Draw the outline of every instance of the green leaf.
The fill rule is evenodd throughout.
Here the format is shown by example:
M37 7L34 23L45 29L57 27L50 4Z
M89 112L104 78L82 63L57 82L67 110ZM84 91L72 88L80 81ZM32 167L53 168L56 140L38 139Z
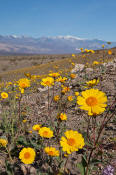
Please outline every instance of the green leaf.
M87 141L87 132L82 132L82 134L85 140Z
M13 165L11 164L6 160L5 162L7 174L10 175L14 174L13 173Z
M82 163L85 168L87 165L87 161L85 155L83 155L82 158Z
M27 146L28 144L26 140L23 136L19 136L17 142L17 146L18 144L22 145Z
M87 165L87 161L85 156L83 154L81 162L77 164L77 166L80 170L81 175L84 175L85 173L85 169Z
M90 146L88 147L93 147L92 144L86 141L85 140L85 145Z
M35 141L30 140L31 145L36 149L39 149L41 145L34 142Z
M85 173L85 168L82 163L78 163L77 166L77 168L79 168L81 175L84 175Z

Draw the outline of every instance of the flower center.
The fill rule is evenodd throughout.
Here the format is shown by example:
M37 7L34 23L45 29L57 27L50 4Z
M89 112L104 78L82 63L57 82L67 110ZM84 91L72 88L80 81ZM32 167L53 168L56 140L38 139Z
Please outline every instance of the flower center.
M37 128L36 126L36 130L39 130L40 129L39 125Z
M89 83L88 86L91 87L95 84Z
M45 136L49 135L48 134L48 131L44 131L43 134Z
M24 155L25 160L26 159L29 159L30 157L30 153L28 152L27 151Z
M21 86L24 88L26 86L25 82L24 84L23 82Z
M46 85L50 85L50 82L48 81L46 81Z
M60 118L63 119L64 115L62 114L61 113Z
M54 152L53 151L49 151L49 155L54 155Z
M69 138L67 141L68 145L73 146L75 144L75 140L73 138Z
M97 103L97 99L94 97L88 97L86 100L87 105L90 106L95 106Z

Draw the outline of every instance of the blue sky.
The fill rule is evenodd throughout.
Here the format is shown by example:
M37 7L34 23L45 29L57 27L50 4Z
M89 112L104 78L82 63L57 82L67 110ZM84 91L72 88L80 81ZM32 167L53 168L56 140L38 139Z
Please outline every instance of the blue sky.
M0 0L0 35L19 35L17 36L23 35L36 37L47 36L70 35L76 36L82 38L87 38L91 39L96 38L105 40L110 41L116 41L116 0Z

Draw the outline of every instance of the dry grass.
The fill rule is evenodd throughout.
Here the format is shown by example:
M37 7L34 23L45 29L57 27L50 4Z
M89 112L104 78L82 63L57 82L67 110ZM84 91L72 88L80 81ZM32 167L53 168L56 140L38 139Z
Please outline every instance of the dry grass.
M104 58L105 58L104 61L107 60L111 61L110 60L114 59L114 58L116 54L116 48L112 48L114 49L111 49L113 54L110 57L108 54L108 50L98 50L93 54L88 53L86 54L77 54L75 58L70 55L41 55L23 56L0 56L1 67L0 68L0 76L3 81L16 80L22 77L24 77L24 73L27 72L33 74L45 75L49 73L49 71L59 71L61 70L65 72L68 72L71 67L72 69L71 62L77 63L81 63L83 64L87 63L91 64L94 61L99 61ZM33 64L35 61L36 60L37 65L33 66ZM3 69L3 64L7 65L6 66L5 69Z

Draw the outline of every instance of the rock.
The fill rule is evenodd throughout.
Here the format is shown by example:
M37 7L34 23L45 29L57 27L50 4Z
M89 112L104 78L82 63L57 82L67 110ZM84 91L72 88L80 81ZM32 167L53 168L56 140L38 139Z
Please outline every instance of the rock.
M43 112L40 111L38 111L38 115L39 115Z
M38 88L38 92L43 92L48 90L48 87L47 86L43 88Z
M23 165L25 164L21 164L21 169L24 175L28 175L29 172L30 174L31 175L36 175L36 173L37 173L35 168L34 167L30 165L25 165L27 164Z
M76 64L74 68L74 69L71 70L71 73L77 73L81 71L83 71L84 67L85 67L84 64Z
M37 173L35 168L33 167L31 167L30 170L30 175L36 175L36 173Z
M48 108L48 101L45 101L45 108Z
M24 175L27 175L27 169L24 164L21 164L21 169Z
M107 63L103 63L103 66L108 67L112 67L116 68L116 62L114 61Z
M73 79L75 80L72 80L71 87L72 85L72 88L76 87L80 87L79 81L77 79Z
M93 69L91 68L86 68L86 72L93 72Z

